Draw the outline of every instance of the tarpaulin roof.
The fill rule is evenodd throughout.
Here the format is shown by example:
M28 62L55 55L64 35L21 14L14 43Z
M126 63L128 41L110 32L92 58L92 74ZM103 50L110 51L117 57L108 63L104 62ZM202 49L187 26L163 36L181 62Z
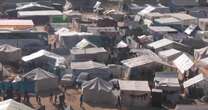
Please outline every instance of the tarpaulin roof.
M203 75L203 74L199 74L195 76L196 77L191 78L183 83L184 88L186 88L195 84L205 79L206 79L208 78Z
M15 101L13 99L10 99L0 102L0 109L3 110L35 110L31 108L30 107L23 104Z
M77 43L75 47L79 49L82 49L92 47L97 47L97 46L86 39L82 39L81 41Z
M56 60L56 62L55 66L59 66L64 64L65 60L65 58L61 56L51 52L45 50L41 50L39 51L26 56L22 57L22 59L24 62L28 62L41 57L44 56L51 58Z
M92 61L86 61L84 62L72 62L71 64L71 68L74 69L87 69L100 68L106 68L108 67L104 64Z
M55 75L44 70L40 68L37 68L29 72L22 76L25 78L33 80L41 80L51 78L56 78L56 76Z
M153 48L156 49L162 47L167 46L174 43L174 41L167 39L164 38L164 39L159 40L151 43L149 44L148 45L148 46Z
M133 91L138 92L138 91L145 92L150 92L151 91L148 84L148 81L131 81L123 80L119 80L119 84L121 92L122 91L129 91L129 92Z
M185 54L182 54L182 55L178 57L178 58L173 61L174 64L179 70L182 74L186 71L190 69L194 64L192 60Z

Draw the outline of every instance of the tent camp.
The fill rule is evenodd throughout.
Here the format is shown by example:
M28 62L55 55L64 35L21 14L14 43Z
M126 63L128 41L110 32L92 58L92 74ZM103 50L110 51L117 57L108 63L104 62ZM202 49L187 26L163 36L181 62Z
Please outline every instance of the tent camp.
M85 72L89 73L89 74L88 78L91 79L93 79L97 77L107 80L109 80L112 74L109 68L104 64L92 61L86 61L82 62L72 62L71 65L72 74L76 76L78 76L80 73Z
M119 80L120 91L121 95L120 93L122 105L129 106L147 106L150 102L150 96L151 92L147 81L131 81L123 80Z
M61 56L51 52L45 50L41 50L39 51L26 56L23 56L22 59L23 61L30 64L30 62L33 66L38 67L45 67L43 68L48 69L48 67L65 67L65 58Z
M37 68L29 72L24 75L23 74L23 78L25 78L31 80L35 82L34 88L36 93L49 92L52 90L56 90L58 87L58 78L54 75L53 74L46 71L40 68Z
M94 104L105 104L110 105L115 104L116 99L112 92L113 85L99 78L94 78L96 79L93 79L87 82L82 85L82 89L84 97L84 101Z
M71 60L74 61L85 61L94 60L96 61L105 63L107 61L108 57L109 56L107 51L102 47L98 48L92 48L80 49L74 48L70 50L71 56Z
M4 45L0 45L0 61L5 63L6 62L17 62L21 60L22 54L22 50L21 49L7 44L2 44Z
M178 80L177 73L173 72L159 72L155 73L155 79L154 77L155 87L158 89L162 89L164 91L179 91L180 89L179 81Z
M0 109L3 110L35 110L30 107L24 104L17 102L12 99L10 99L0 102Z

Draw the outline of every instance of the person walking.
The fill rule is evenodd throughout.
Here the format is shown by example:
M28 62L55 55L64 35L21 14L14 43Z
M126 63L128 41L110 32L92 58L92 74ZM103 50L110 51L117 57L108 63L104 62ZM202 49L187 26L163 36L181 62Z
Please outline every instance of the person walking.
M82 95L84 94L81 94L80 99L80 107L82 107L83 103L84 96Z
M36 96L36 101L40 106L41 104L41 99L39 95L37 93Z

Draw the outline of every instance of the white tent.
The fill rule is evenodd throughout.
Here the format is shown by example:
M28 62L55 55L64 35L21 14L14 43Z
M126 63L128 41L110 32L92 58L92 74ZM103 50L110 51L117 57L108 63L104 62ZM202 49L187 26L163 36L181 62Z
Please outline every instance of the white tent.
M89 79L92 79L97 77L107 80L109 80L112 74L112 73L109 68L110 67L108 67L104 64L92 61L86 61L84 62L72 62L71 65L72 74L76 76L78 76L80 73L85 72L89 73Z
M23 78L27 78L27 79L35 81L35 92L37 93L46 92L50 92L52 90L56 90L58 87L58 79L55 75L44 70L40 68L37 68L29 72L24 75L23 74Z
M182 55L178 57L178 58L173 61L174 64L182 74L186 71L190 69L194 64L193 62L186 54L182 54Z
M17 102L12 99L10 99L0 102L0 110L35 110L21 103Z
M84 101L89 102L95 104L113 104L115 103L115 99L116 99L112 92L113 85L99 78L95 78L95 79L89 81L83 84L82 87L84 97Z
M25 62L30 62L36 59L40 59L39 58L43 61L45 61L41 59L41 58L45 57L43 58L47 57L47 58L55 60L54 65L55 66L59 67L60 66L65 67L65 58L61 56L51 52L45 50L41 50L39 51L26 56L22 57L22 60ZM52 62L48 61L48 62L52 63L53 61Z

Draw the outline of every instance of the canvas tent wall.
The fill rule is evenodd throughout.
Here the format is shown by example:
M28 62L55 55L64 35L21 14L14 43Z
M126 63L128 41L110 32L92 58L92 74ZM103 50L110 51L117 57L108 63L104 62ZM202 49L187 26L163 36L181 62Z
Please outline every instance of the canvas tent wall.
M40 68L37 68L29 72L24 75L23 74L23 78L26 78L30 80L35 81L35 92L37 93L41 93L45 92L47 93L52 91L53 90L57 90L58 86L58 78L54 75L53 74L46 71Z
M22 50L19 48L17 48L13 46L6 44L2 44L4 45L0 45L0 60L3 64L4 63L14 62L12 63L20 61L22 56Z
M116 101L116 97L113 95L112 90L113 86L109 83L99 78L94 78L96 79L93 79L87 82L82 85L82 90L84 97L84 101L88 102L89 103L97 105L102 104L110 105L114 105Z
M98 77L103 79L108 80L110 79L112 74L109 68L104 64L92 61L85 61L83 62L72 62L71 65L72 74L76 76L78 76L80 73L85 72L89 73L89 79L92 79Z
M150 102L151 98L150 100L150 94L151 94L149 86L147 81L131 81L123 80L119 80L120 94L122 105L131 107L134 106L148 106Z
M10 99L0 102L0 106L1 110L35 110L30 107L22 103L16 102L16 101L12 99Z
M82 49L78 49L74 48L70 50L71 56L71 60L74 61L87 61L92 60L100 62L105 63L108 59L109 54L108 53L104 48L100 47L101 48L92 48Z

